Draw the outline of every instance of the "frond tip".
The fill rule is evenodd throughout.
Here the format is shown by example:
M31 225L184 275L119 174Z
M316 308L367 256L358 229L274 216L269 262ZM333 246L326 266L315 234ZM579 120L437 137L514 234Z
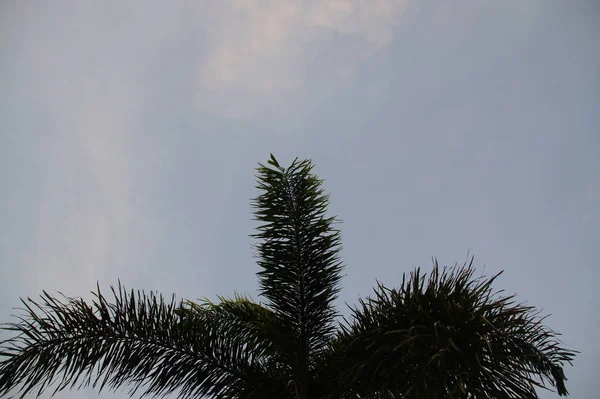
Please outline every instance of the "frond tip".
M287 168L282 168L272 155L268 166L259 165L257 177L260 194L253 202L255 217L261 223L253 237L260 240L257 246L259 271L260 293L268 300L268 304L277 314L289 337L300 341L298 345L304 345L307 356L311 357L326 343L334 331L333 318L336 314L333 304L339 290L342 266L338 255L341 247L339 230L334 227L336 218L326 216L329 197L322 188L322 180L312 173L313 166L309 160L300 162L296 160Z

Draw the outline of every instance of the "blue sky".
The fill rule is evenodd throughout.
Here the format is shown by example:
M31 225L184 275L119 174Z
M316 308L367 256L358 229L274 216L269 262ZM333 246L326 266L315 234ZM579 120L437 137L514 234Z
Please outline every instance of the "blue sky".
M342 218L345 272L340 304L368 294L377 279L392 286L400 283L401 274L418 265L430 269L432 256L445 264L464 261L468 251L475 256L477 267L488 275L506 270L495 286L551 314L546 324L562 333L567 346L583 351L566 371L572 398L594 398L600 349L596 336L600 326L596 283L600 278L595 252L599 243L600 151L600 5L595 1L509 0L500 2L467 0L451 1L370 0L268 1L224 1L32 2L4 2L0 7L0 180L0 319L8 322L19 297L36 296L44 289L87 298L98 280L104 288L120 279L128 286L193 298L238 292L256 295L256 272L249 235L254 229L249 201L254 195L254 168L272 152L285 164L297 157L312 159L331 196L330 212ZM76 399L98 397L87 389L56 394L58 398ZM101 398L125 398L125 393L103 392ZM557 397L542 391L541 398Z

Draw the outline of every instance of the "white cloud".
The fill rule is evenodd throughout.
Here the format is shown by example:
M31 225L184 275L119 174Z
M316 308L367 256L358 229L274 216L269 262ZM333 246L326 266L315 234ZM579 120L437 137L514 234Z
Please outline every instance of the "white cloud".
M359 63L388 44L408 4L408 0L319 0L303 1L289 0L273 1L241 0L197 3L190 1L167 6L162 2L131 2L109 7L83 2L74 7L61 9L57 6L31 14L27 20L53 21L43 38L35 37L38 52L43 53L50 69L59 70L64 63L74 69L70 72L60 71L53 80L57 87L70 84L69 79L84 70L92 80L99 81L98 76L112 79L115 88L122 82L138 81L136 74L152 68L152 64L169 62L170 49L187 42L194 45L186 46L191 52L186 60L197 76L190 76L191 100L199 110L234 118L273 118L273 108L293 106L295 96L326 74L330 85L346 84L351 80ZM319 76L315 76L310 67L319 59ZM113 75L121 78L118 83Z
M229 117L255 117L269 113L289 96L293 95L312 79L306 70L312 59L321 54L334 53L336 42L330 38L338 36L353 38L353 54L349 57L327 60L333 70L333 78L342 81L350 79L357 63L388 44L391 38L394 27L399 21L399 16L407 5L407 1L381 0L370 1L342 0L299 2L292 0L265 2L248 0L236 3L234 7L229 7L223 2L218 10L219 24L211 34L216 45L204 61L198 72L195 102L200 109L219 113Z

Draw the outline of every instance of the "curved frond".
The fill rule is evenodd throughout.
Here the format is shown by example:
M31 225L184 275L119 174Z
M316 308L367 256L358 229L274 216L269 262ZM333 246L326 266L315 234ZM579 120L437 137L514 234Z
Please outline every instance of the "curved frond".
M271 310L243 296L235 295L233 299L219 296L219 302L215 303L205 299L199 302L188 301L183 308L179 309L178 313L183 317L201 324L207 319L211 319L210 324L218 325L227 335L236 337L236 341L242 343L248 348L252 348L253 356L258 359L262 368L269 371L263 375L267 379L261 382L261 389L256 389L257 395L251 397L283 397L286 392L292 396L293 376L292 369L285 363L286 358L281 353L281 348L288 344L287 336L283 332L275 315Z
M206 299L197 302L189 301L184 302L183 306L175 311L183 319L197 323L218 323L220 329L230 335L235 335L236 339L253 348L254 353L266 356L274 356L276 351L271 338L276 318L272 311L244 296L237 295L233 298L219 297L220 302L215 303Z
M460 398L537 398L535 387L554 386L560 395L567 395L562 368L565 363L570 363L576 352L565 348L557 338L559 334L544 326L535 308L516 303L513 296L504 297L492 290L491 285L498 275L491 278L474 278L472 263L439 270L437 263L427 279L418 268L403 280L399 289L389 289L379 283L372 298L361 299L358 307L336 341L341 383L359 392L368 393L375 387L379 390L387 390L404 398L420 397L439 398L453 397Z
M38 303L30 299L23 301L25 313L18 323L5 324L2 328L16 332L17 336L0 343L0 397L16 389L24 396L31 393L39 395L51 385L56 385L55 391L89 385L100 390L105 387L112 389L129 386L131 396L139 389L144 395L161 396L177 392L179 397L264 397L260 392L271 394L280 389L271 381L275 368L269 370L270 363L264 360L265 346L246 339L247 335L217 313L205 311L204 317L184 317L185 309L173 299L167 302L160 296L131 291L129 294L120 284L117 289L112 288L113 302L109 303L98 288L91 305L78 298L56 298L45 292Z

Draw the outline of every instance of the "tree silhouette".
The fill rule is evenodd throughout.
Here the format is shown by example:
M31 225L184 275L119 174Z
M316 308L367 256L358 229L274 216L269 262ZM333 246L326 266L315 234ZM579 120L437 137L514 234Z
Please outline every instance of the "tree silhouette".
M39 395L51 386L55 392L85 386L115 390L127 386L131 395L194 397L237 398L537 398L535 387L555 387L559 395L567 396L562 365L571 362L577 352L564 348L556 333L545 326L537 310L491 289L495 278L475 277L472 259L465 265L440 268L436 261L430 275L424 275L418 268L403 277L398 289L391 289L379 283L370 297L361 298L348 317L340 321L333 303L340 289L342 265L339 256L341 241L335 218L327 215L328 198L310 160L297 161L284 169L272 155L266 165L259 164L257 174L259 195L253 202L255 218L260 223L255 234L261 304L244 296L220 297L218 303L168 300L157 294L126 290L120 282L107 297L98 286L91 301L43 292L39 300L25 299L22 316L15 322L1 325L12 334L0 344L0 396L14 392Z

